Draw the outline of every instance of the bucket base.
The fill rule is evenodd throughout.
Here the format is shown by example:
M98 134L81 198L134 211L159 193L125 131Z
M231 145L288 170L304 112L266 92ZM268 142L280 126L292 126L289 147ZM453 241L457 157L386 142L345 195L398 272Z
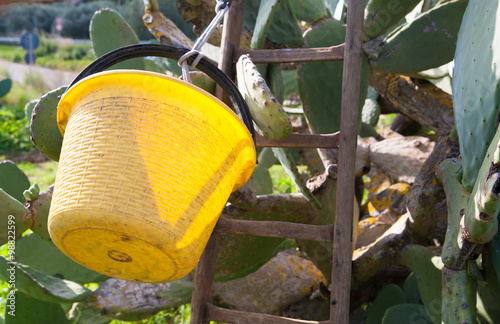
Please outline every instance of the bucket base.
M60 243L62 250L74 260L83 265L100 273L113 277L132 281L153 283L170 281L177 273L177 265L171 256L154 245L142 239L123 232L108 229L104 229L89 227L82 227L68 231L61 239ZM154 266L150 265L154 262Z

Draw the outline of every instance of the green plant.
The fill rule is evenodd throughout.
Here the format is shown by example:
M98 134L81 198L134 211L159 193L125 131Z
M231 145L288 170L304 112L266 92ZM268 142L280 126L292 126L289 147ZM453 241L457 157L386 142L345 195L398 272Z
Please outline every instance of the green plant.
M432 131L443 135L426 161L406 198L409 212L401 217L386 235L379 234L353 262L353 288L362 291L365 285L373 286L392 263L408 269L404 289L392 284L380 289L369 310L367 322L393 324L418 320L424 323L498 322L500 315L496 306L499 288L500 261L498 228L499 200L500 133L497 126L498 104L498 74L492 69L498 61L498 54L493 49L498 47L497 24L500 14L497 3L477 0L425 1L421 9L415 7L419 1L396 2L401 10L394 11L394 2L368 0L367 5L367 22L365 26L361 93L359 105L361 125L371 126L368 135L377 135L377 127L387 126L395 115L379 117L382 108L378 100L396 97L403 92L400 83L434 91L430 83L419 83L409 77L429 77L435 73L423 70L436 68L454 59L453 99L456 129L449 132L426 124ZM222 211L225 218L290 221L321 225L331 224L335 216L337 185L332 167L305 186L300 171L308 170L312 159L301 152L274 148L261 150L253 177L254 187L247 204L229 205ZM279 66L251 66L240 62L237 68L238 85L254 113L261 108L264 121L254 117L260 129L267 127L279 134L262 131L262 136L270 138L286 138L292 130L285 110L270 110L266 101L280 102L291 93L299 94L309 128L316 133L332 133L339 130L342 77L342 62L317 62L300 64L296 72L282 72ZM344 43L345 33L343 22L331 17L337 1L307 1L307 11L301 9L304 1L265 1L246 1L244 27L254 32L249 46L325 47ZM296 244L328 278L332 270L332 243L304 241L292 242L280 239L227 235L220 239L216 281L228 281L249 274L266 262L278 251ZM98 56L116 47L139 42L136 34L117 12L103 9L92 19L91 36L95 52ZM2 196L2 203L11 207L19 226L28 226L22 220L25 210L20 201L8 193ZM57 133L54 113L58 97L54 95L49 105L52 112L46 119L55 124L40 131L41 137ZM187 306L168 313L172 321L184 321ZM36 187L31 187L26 195L33 201L47 197L47 192L37 193ZM123 67L147 69L146 61L125 62ZM24 241L45 238L43 227L34 227L34 234ZM434 207L446 198L447 215L438 214ZM447 232L433 232L443 219L447 220ZM25 286L33 288L32 295L42 299L37 290L40 286L28 281ZM51 138L45 138L45 144L54 144L53 153L62 145ZM306 21L307 32L302 36L297 18ZM442 239L443 249L430 248L426 245ZM199 6L202 1L185 1L188 8ZM439 94L438 99L449 107L449 98ZM94 309L93 315L104 321L109 319ZM91 309L82 307L81 314L90 318ZM146 6L158 9L158 3L146 0ZM166 315L161 313L148 321L161 321ZM146 314L130 311L129 316L140 318ZM383 78L390 81L385 89L378 84ZM35 118L30 124L34 130L41 122ZM411 117L429 114L424 110L418 110ZM413 10L419 14L414 19L406 15ZM416 103L425 96L414 95L411 99ZM178 283L177 287L184 295L186 286ZM26 260L26 265L35 268L34 260ZM375 175L365 182L376 185ZM50 301L61 302L60 297L52 295ZM21 266L20 271L39 274ZM104 30L116 36L110 41ZM368 172L361 166L358 177ZM85 298L87 291L76 286ZM363 200L370 202L369 190ZM298 82L289 81L292 73ZM456 158L459 148L462 159ZM386 214L395 212L389 207ZM353 219L357 225L357 211ZM270 88L260 87L265 82Z

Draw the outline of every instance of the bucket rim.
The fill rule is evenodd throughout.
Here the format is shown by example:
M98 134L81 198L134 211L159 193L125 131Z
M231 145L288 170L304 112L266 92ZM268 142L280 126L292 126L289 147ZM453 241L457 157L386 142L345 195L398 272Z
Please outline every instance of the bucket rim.
M239 134L237 138L229 136L230 142L236 142L237 139L245 142L248 140L249 145L244 145L247 153L237 159L240 170L233 191L239 188L248 181L255 167L256 156L257 154L252 135L244 121L230 108L223 102L208 92L190 83L184 81L177 78L154 72L138 70L113 70L109 71L100 72L87 76L70 87L62 96L59 102L57 112L57 121L59 129L63 137L72 112L77 107L79 107L78 102L88 99L87 95L94 90L102 89L106 84L101 81L104 78L112 77L112 82L108 84L115 87L121 84L131 87L137 86L142 81L140 77L151 77L159 79L162 82L171 82L179 86L183 86L190 91L194 91L200 94L208 100L213 102L216 109L214 112L218 111L227 117L227 126L232 129L239 128ZM200 108L198 113L192 111L192 113L207 116L207 109ZM221 127L209 119L207 121L215 129ZM123 76L135 76L132 82L127 82L127 78L121 78ZM151 91L157 95L160 93L161 86Z
M216 102L233 116L246 130L251 137L252 137L250 132L245 124L237 114L221 100L205 90L193 84L177 78L156 72L141 70L123 69L118 70L114 70L99 72L88 76L80 80L69 88L62 94L58 104L57 115L57 122L59 130L64 137L64 135L66 126L69 119L69 115L74 107L72 106L63 107L66 109L60 109L65 100L72 96L75 89L80 88L82 84L87 83L91 80L111 75L121 74L126 75L137 75L158 77L167 80L186 86L196 91L203 93L203 94ZM66 118L64 118L62 114L66 114Z

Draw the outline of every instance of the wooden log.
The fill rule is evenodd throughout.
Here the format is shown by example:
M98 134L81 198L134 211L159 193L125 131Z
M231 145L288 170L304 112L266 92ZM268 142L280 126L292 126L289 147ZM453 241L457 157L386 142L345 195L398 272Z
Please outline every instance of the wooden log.
M429 128L441 135L448 134L451 130L454 124L453 105L451 95L438 88L427 80L412 79L406 76L396 75L388 73L376 72L372 72L370 79L370 85L384 98L394 105L399 111L408 117Z
M191 305L191 314L190 321L194 324L209 324L207 313L207 305L210 305L212 301L212 290L213 280L215 273L215 260L217 256L216 249L216 235L212 235L208 242L196 268L194 274L194 283Z
M338 148L339 136L339 132L332 134L302 134L294 133L290 135L286 138L281 140L271 140L257 134L256 137L257 146L262 147L278 147L301 148Z
M400 182L413 183L417 175L434 148L435 144L426 137L416 136L409 136L405 137L399 137L391 138L378 142L370 144L368 148L369 154L369 159L375 167Z
M215 228L216 233L217 232L239 234L248 234L258 236L272 237L291 238L305 240L324 241L333 242L333 225L320 226L294 223L274 221L251 221L225 218L221 217L218 222Z
M317 322L319 321L311 321L287 318L272 315L256 313L252 313L233 310L228 309L224 309L213 305L208 305L207 309L208 313L208 317L212 320L218 322L228 323L249 324L261 323L272 324L327 324L327 321Z
M334 248L332 262L332 286L330 312L330 324L349 324L349 308L351 283L352 249L353 240L352 233L354 208L353 203L354 198L356 150L358 121L358 113L362 58L362 41L363 19L365 0L348 0L347 23L345 47L342 92L339 155L338 187L343 189L337 191L337 201L334 238Z
M430 235L438 223L438 216L434 209L436 205L445 199L444 189L438 180L435 173L437 166L444 160L450 158L457 157L459 153L459 149L457 139L449 136L442 136L439 140L418 174L407 197L407 209L410 214L413 221L408 226L412 233L419 239L424 240L423 244L431 242L424 242L430 237L435 237Z
M233 58L233 62L236 63L241 55L249 54L253 63L282 63L305 62L334 61L344 60L344 44L335 46L318 48L271 49L257 50L252 50L240 49L235 52L235 56Z

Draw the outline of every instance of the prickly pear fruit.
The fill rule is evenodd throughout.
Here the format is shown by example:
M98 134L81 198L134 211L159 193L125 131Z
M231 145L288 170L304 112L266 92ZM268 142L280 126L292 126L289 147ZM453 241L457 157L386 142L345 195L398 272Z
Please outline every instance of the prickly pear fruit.
M327 17L328 14L326 8L324 0L289 0L290 5L294 13L298 20L304 21L310 24L314 23L322 18Z
M30 187L22 193L27 201L32 201L38 198L40 193L40 189L37 183L35 183Z
M103 55L112 50L128 45L139 44L139 40L135 33L130 26L119 13L111 9L101 9L94 14L90 23L90 36L95 54L98 57ZM111 69L131 69L144 70L145 68L144 63L142 58L136 58L115 64Z
M340 129L341 102L343 70L343 62L311 62L300 65L297 70L300 97L302 101L304 109L304 113L308 121L310 126L315 133L322 134L334 133ZM307 47L321 47L332 46L342 44L345 40L346 29L339 21L331 19L330 19L308 31L305 37ZM361 76L360 99L360 111L364 104L368 86L369 74L369 68L367 60L364 56L363 59Z
M257 126L257 132L267 138L275 140L282 139L290 135L292 131L291 122L280 104L273 95L248 55L242 55L238 61L236 66L237 70L238 87L248 105L251 114L254 121Z
M437 67L451 61L455 52L455 45L463 14L467 6L467 0L460 0L445 2L420 15L418 18L404 25L395 33L387 38L384 46L378 55L378 59L372 60L372 67L377 70L391 73L404 74L410 74Z
M406 16L405 15L412 11L421 0L397 0L393 1L381 0L369 0L366 7L366 12L364 36L365 41L382 35L391 29Z
M30 229L38 236L44 240L52 244L53 243L48 231L48 221L49 211L52 197L53 185L45 191L36 196L36 198L28 201L27 206L31 213L29 217L31 221L31 224L29 224Z
M498 23L500 19L500 9L496 1L487 1L471 0L463 17L463 22L458 37L455 56L455 63L452 82L453 90L453 107L455 118L455 123L459 137L460 150L463 166L463 184L468 191L472 189L488 147L495 134L497 126L497 119L500 109L498 91L500 84L500 75L495 67L500 65L500 53L496 50L500 45L500 27ZM478 39L477 35L482 35Z
M58 127L57 120L57 108L61 95L66 91L66 85L57 89L51 91L44 95L35 106L32 113L30 126L31 130L31 138L36 147L46 156L54 161L58 161L61 149L63 137Z

